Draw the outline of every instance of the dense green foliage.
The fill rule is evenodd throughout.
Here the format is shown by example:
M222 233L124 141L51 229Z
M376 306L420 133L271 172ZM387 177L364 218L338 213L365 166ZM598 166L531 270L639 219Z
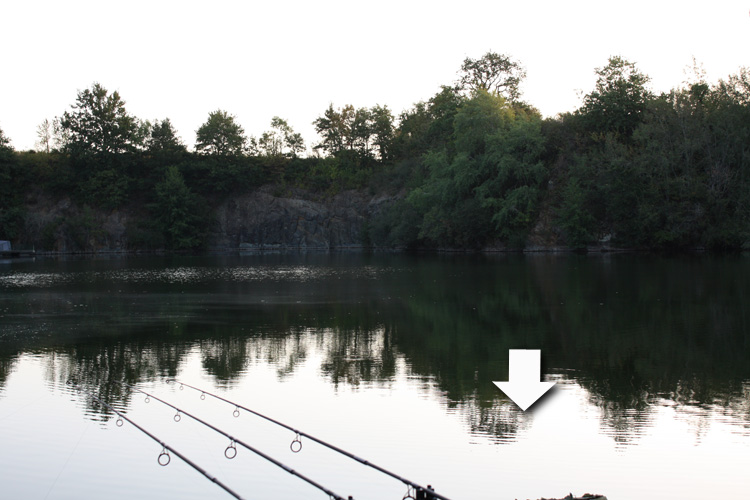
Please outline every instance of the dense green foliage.
M357 169L371 167L378 161L385 161L391 159L391 147L394 132L393 123L394 119L388 107L377 105L369 109L365 108L355 109L351 104L335 110L332 103L320 118L314 120L314 125L322 140L314 149L325 153L341 160L352 169Z
M218 110L210 113L207 120L196 132L196 150L207 154L221 156L240 155L244 151L246 141L243 128L235 122L235 117L222 110Z
M156 185L156 201L153 205L153 218L159 231L164 237L166 248L174 250L186 250L202 246L206 224L206 208L199 197L193 194L187 186L182 175L176 166L168 166L164 179Z
M609 233L616 244L631 247L678 249L694 247L723 248L738 248L750 241L750 225L748 197L750 193L750 108L747 104L749 81L747 71L713 87L702 80L657 96L650 95L643 87L646 77L633 77L633 66L629 66L629 75L616 73L623 65L620 59L611 59L616 69L601 76L596 91L586 97L586 105L574 115L563 116L559 121L564 131L558 131L556 146L562 168L558 175L565 181L558 222L566 231L571 244L581 245Z
M142 139L138 121L125 111L125 103L120 97L117 91L110 93L98 83L94 83L91 90L86 89L78 94L77 99L71 110L64 113L60 121L61 128L66 131L64 149L75 156L104 155L116 155L135 151L136 146Z
M14 239L19 236L23 222L22 188L24 177L9 140L0 128L0 240Z
M469 248L503 245L518 248L538 241L581 248L604 241L613 246L655 249L738 248L750 246L750 75L746 69L713 86L701 79L657 96L647 88L649 80L634 64L620 57L611 57L607 65L596 70L597 82L578 111L543 120L533 109L497 82L514 81L512 72L520 70L509 59L491 53L479 60L466 59L458 87L444 87L439 94L402 115L395 143L400 156L389 172L407 194L389 210L385 210L370 224L373 242L388 245ZM403 176L403 166L410 165L411 174ZM502 92L509 93L513 100L502 100ZM502 74L493 76L490 67Z
M525 77L525 71L518 62L505 55L489 52L479 59L465 58L461 68L461 75L458 86L465 91L473 91L482 90L500 95L511 101L516 101L521 95L519 87L521 82Z
M286 120L277 116L272 118L271 123L271 130L264 132L259 139L251 138L250 143L250 152L257 154L261 154L267 157L285 157L292 158L296 157L305 150L304 140L300 134L295 132Z
M517 241L532 222L540 196L540 187L546 176L546 170L540 160L544 148L539 116L511 106L499 95L477 90L471 98L461 101L453 118L453 132L450 139L442 148L431 148L423 157L425 180L408 194L406 201L421 221L417 238L430 245L470 248L485 244L496 237Z
M556 245L583 248L605 242L614 246L658 249L739 248L750 246L750 73L745 69L713 85L702 78L657 95L648 88L649 80L632 62L616 56L595 71L597 80L577 111L545 119L531 105L521 100L522 66L508 56L491 52L478 59L466 58L455 85L442 86L439 92L395 117L387 106L362 107L331 105L312 122L320 137L306 157L304 140L283 118L273 117L269 130L248 139L234 116L223 110L214 111L196 132L194 153L187 149L168 118L148 122L129 115L119 94L97 84L79 93L71 109L51 122L47 119L38 127L38 152L16 152L0 132L0 238L20 239L28 224L24 201L29 193L46 193L100 213L124 209L135 216L132 240L139 248L196 249L203 247L211 208L230 196L273 182L281 193L294 186L324 197L349 188L391 197L373 214L363 230L363 242L383 247L476 249L490 247L521 248L530 245ZM51 242L58 226L85 220L82 214L74 221L48 221L37 232Z

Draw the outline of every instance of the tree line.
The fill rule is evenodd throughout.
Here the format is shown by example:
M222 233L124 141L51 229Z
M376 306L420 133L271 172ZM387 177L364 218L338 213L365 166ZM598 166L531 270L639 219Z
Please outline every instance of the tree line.
M304 140L284 119L276 116L262 135L248 138L234 116L223 110L214 110L196 132L195 150L189 152L169 120L143 121L129 114L120 95L97 84L80 92L67 112L38 126L38 151L15 152L0 129L0 235L7 239L22 239L25 223L25 197L33 191L68 197L87 210L127 209L136 215L129 241L137 248L198 249L205 243L211 208L230 195L273 182L282 190L294 186L325 195L349 188L391 194L395 202L371 218L363 232L363 243L389 247L477 249L488 246L524 247L540 229L556 244L580 248L602 240L624 247L675 249L702 247L727 249L747 246L750 239L750 74L746 68L712 85L697 71L691 81L659 95L649 89L649 79L634 63L615 55L596 71L597 82L576 111L545 119L532 105L522 100L520 88L526 73L519 62L506 55L490 52L478 59L466 58L454 83L442 86L436 94L395 116L388 107L329 106L313 123L319 139L307 156Z

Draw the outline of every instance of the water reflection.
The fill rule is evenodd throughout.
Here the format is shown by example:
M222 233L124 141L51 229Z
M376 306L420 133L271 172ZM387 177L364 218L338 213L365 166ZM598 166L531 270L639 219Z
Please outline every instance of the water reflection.
M325 358L321 368L322 372L336 388L343 383L350 386L357 386L362 382L381 382L394 379L396 375L396 360L399 354L392 344L392 335L383 328L375 330L360 330L350 331L339 329L333 331L329 339L319 336L318 348L325 348Z
M8 356L0 355L0 398L1 396L7 379L17 361L18 356L14 355Z
M399 359L403 360L411 374L437 387L447 410L460 413L474 434L507 442L528 427L528 416L520 412L490 382L507 378L508 349L542 348L544 372L584 388L591 403L600 409L602 430L621 446L635 441L653 423L656 407L673 407L708 426L708 415L721 415L747 431L750 414L748 399L750 339L745 299L750 296L750 263L743 257L712 258L586 257L413 258L406 256L295 257L274 256L239 259L48 263L0 272L3 323L0 327L0 389L21 353L38 352L48 357L50 380L58 384L76 376L108 402L126 405L130 396L119 384L174 378L191 350L198 349L203 369L221 386L231 386L253 363L273 364L280 380L289 376L314 353L320 353L319 373L335 387L383 386L395 381Z

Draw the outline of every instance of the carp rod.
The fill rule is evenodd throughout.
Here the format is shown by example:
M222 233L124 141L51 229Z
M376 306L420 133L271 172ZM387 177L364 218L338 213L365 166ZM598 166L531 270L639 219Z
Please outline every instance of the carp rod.
M417 499L423 498L429 500L435 499L446 500L450 499L435 492L429 484L426 488L386 469L359 457L349 452L290 426L230 400L183 382L173 380L174 383L180 384L180 390L183 386L201 392L201 400L207 395L236 407L233 413L235 417L239 417L239 409L242 409L250 413L291 431L295 433L296 437L290 446L291 450L296 453L300 451L302 446L300 436L306 437L319 444L345 456L400 481L409 487L414 488Z
M179 422L182 414L226 437L230 440L230 444L225 450L224 454L227 459L232 459L236 457L237 453L235 444L239 444L250 451L256 454L292 475L296 476L325 493L331 498L335 500L353 500L352 496L345 498L333 492L311 479L237 438L217 427L166 401L154 395L121 381L122 385L134 391L144 394L147 399L153 399L177 411L174 417L175 422Z
M118 427L122 426L122 421L125 420L152 439L161 445L163 449L157 460L160 466L167 466L171 460L169 452L173 453L182 460L209 480L239 500L245 500L241 496L208 472L172 447L161 440L153 434L113 407L91 392L87 391L77 384L68 380L67 384L75 388L80 392L86 393L92 400L115 413L118 417L116 424Z

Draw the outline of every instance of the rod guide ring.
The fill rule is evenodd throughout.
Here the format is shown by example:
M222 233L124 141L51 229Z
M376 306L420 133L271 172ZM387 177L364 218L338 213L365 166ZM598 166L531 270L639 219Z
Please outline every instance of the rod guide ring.
M302 450L302 445L299 434L297 434L295 438L290 445L290 448L293 453L298 453Z
M171 457L165 447L162 452L159 455L157 459L158 463L162 466L166 466L170 463L171 459Z
M227 459L234 459L237 455L237 451L236 446L234 441L231 441L229 445L225 450L224 454Z

